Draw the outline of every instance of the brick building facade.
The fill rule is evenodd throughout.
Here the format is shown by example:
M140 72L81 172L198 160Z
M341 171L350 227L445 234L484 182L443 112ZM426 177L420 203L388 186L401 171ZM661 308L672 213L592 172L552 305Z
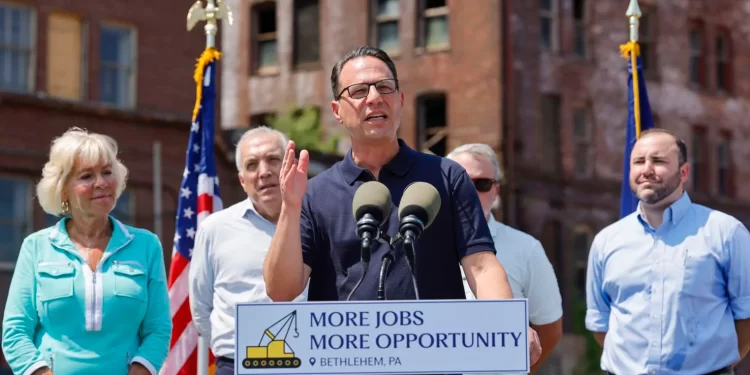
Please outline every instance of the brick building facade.
M276 113L289 105L318 107L329 135L341 131L330 112L330 68L349 49L362 44L378 45L393 55L406 99L400 135L412 146L440 154L466 142L486 142L498 150L505 168L502 220L534 235L542 241L556 270L564 298L566 339L546 369L552 373L572 373L585 349L581 337L585 272L588 249L594 234L618 218L623 145L627 107L627 62L619 56L619 46L628 40L627 0L506 0L459 1L454 0L386 1L356 0L229 0L238 13L236 26L223 30L224 58L222 128L229 129L258 125L265 114ZM650 101L657 125L675 131L688 142L692 172L689 188L694 201L728 212L750 225L750 192L738 188L750 177L750 168L740 162L749 157L747 120L750 110L747 60L750 29L746 23L750 10L740 1L643 0L640 33Z
M184 17L191 3L182 1L127 1L0 0L0 209L0 304L4 305L7 290L22 239L31 232L45 227L54 222L40 208L34 197L35 184L40 177L52 139L71 127L76 126L111 135L119 142L122 160L130 170L128 187L118 203L115 214L124 221L154 231L152 144L156 141L161 143L162 217L161 237L168 266L171 254L176 204L183 171L192 110L195 98L195 86L192 79L195 62L206 44L202 26L186 33ZM236 182L234 165L225 158L219 158L218 163L220 180ZM234 184L222 184L222 195L229 204L241 198L241 190Z
M498 125L502 120L501 60L501 2L497 0L482 1L483 7L467 6L452 9L442 1L427 1L421 9L412 1L381 1L383 7L377 10L377 2L341 0L306 0L250 1L228 0L231 7L238 9L235 26L223 29L223 78L222 127L228 129L259 124L264 115L276 113L290 106L312 105L318 109L329 134L344 135L331 114L330 105L332 97L330 81L331 69L335 62L356 45L379 44L393 57L398 69L400 85L406 96L401 133L403 138L414 144L417 139L434 140L433 150L439 153L465 142L486 141L499 148L502 136ZM443 28L447 25L477 25L477 29ZM339 149L344 151L349 147L344 143ZM449 131L450 137L442 138Z
M234 12L235 25L221 25L221 128L226 132L218 151L231 156L231 145L243 128L262 122L262 117L290 106L315 105L328 134L342 134L330 112L330 70L335 61L355 45L377 44L394 56L406 101L400 135L413 146L439 154L467 142L486 142L498 150L505 168L502 220L541 238L557 273L565 302L565 340L545 370L551 373L571 373L583 351L580 331L582 287L588 248L594 233L617 219L626 105L626 62L618 54L618 46L627 41L626 0L496 0L464 1L450 0L390 1L352 0L226 0ZM8 285L21 238L50 223L33 198L34 183L38 180L51 139L73 125L112 135L120 142L123 159L131 171L129 186L116 214L138 226L153 229L152 142L159 141L162 149L163 211L162 242L169 260L176 199L183 168L189 116L194 102L193 65L205 42L200 26L187 34L183 17L190 2L21 0L0 0L0 208L0 285ZM747 67L750 10L739 1L642 0L641 34L649 94L657 125L674 130L688 141L693 176L690 185L692 199L729 213L750 224L750 192L739 187L750 178L750 167L740 162L749 158L747 120L750 116L750 74ZM230 156L219 159L220 180L236 182ZM236 183L223 183L221 193L228 204L243 196ZM328 164L332 161L316 156L312 159Z
M589 246L594 234L618 218L625 118L627 114L627 62L619 56L619 45L628 41L627 2L615 1L556 0L536 1L513 0L511 23L513 73L509 80L513 86L512 110L514 161L509 170L510 210L509 222L541 238L555 267L564 296L566 332L579 332L583 313L580 309L585 297L583 286ZM741 182L750 180L750 169L741 163L750 151L746 120L750 112L750 86L744 83L750 74L744 57L750 50L747 40L750 32L743 20L750 16L750 10L742 4L729 0L711 2L689 1L643 1L640 34L647 87L656 125L674 131L687 142L692 172L688 186L693 201L730 213L750 227L750 194L739 189ZM570 369L569 356L563 356L559 365Z

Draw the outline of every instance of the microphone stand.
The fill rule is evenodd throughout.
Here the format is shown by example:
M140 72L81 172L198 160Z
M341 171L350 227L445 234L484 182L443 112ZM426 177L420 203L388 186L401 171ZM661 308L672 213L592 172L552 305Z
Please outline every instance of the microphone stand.
M393 244L398 237L392 239L387 233L382 232L378 230L378 235L376 236L376 240L388 246L389 246L389 251L382 256L383 263L381 266L377 291L377 300L385 300L385 281L388 269L391 263L395 260L395 256ZM364 232L361 244L362 262L363 271L361 276L356 284L350 292L346 300L349 301L363 281L367 272L370 260L372 239L368 232Z
M390 266L395 259L395 250L394 245L404 240L404 246L406 250L406 258L410 268L413 287L415 293L416 299L419 299L419 294L415 275L414 262L414 248L411 244L413 240L407 245L408 238L402 237L400 233L388 241L389 251L384 254L382 258L382 262L379 277L377 291L377 300L386 300L385 289L385 285L388 271Z
M361 276L358 281L350 292L346 300L349 301L353 295L355 291L359 288L365 277L369 267L370 257L370 252L371 240L366 237L362 239L361 244L362 259L361 261L363 270Z
M404 247L408 264L410 269L411 273L412 282L416 298L418 301L420 299L419 295L418 286L416 278L415 261L415 253L413 241L407 241L408 237L404 241Z
M382 258L382 262L378 280L377 295L376 300L386 300L385 291L385 286L387 275L388 270L391 264L395 259L394 253L394 249L391 243L389 243L390 250L384 254Z
M413 287L417 299L421 299L419 297L418 286L415 273L416 273L415 260L415 242L424 229L424 224L417 217L409 215L403 218L400 225L400 230L399 237L403 232L403 243L405 254L411 273Z
M357 233L361 238L361 261L363 269L361 277L350 292L346 300L349 301L355 292L360 286L366 275L371 257L371 245L373 239L382 241L384 237L388 237L386 233L381 232L377 222L371 214L365 214L357 223ZM373 233L375 233L374 238Z
M413 288L417 300L420 299L416 277L415 258L415 244L416 239L422 232L424 225L420 220L412 216L407 216L402 220L400 233L394 237L390 237L387 233L382 232L378 226L376 221L368 214L358 222L358 233L361 237L361 261L363 269L362 274L358 281L348 295L347 301L350 300L365 278L368 269L371 256L371 248L373 240L378 241L388 246L389 250L382 256L382 262L379 274L376 295L376 300L385 300L386 296L385 287L388 271L391 265L395 260L395 250L394 245L402 241L404 246L405 254L411 275ZM371 235L374 231L375 236Z

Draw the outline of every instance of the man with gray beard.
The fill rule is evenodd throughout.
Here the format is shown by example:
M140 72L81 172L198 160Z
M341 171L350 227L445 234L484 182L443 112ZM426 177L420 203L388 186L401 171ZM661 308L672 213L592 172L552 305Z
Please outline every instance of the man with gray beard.
M587 309L585 324L602 346L601 369L611 374L650 374L671 375L694 374L733 374L733 367L750 351L750 234L742 223L730 215L693 203L683 188L690 171L685 143L669 131L662 129L652 129L641 134L633 149L630 160L630 187L640 201L636 211L604 229L595 237L590 251L587 272Z

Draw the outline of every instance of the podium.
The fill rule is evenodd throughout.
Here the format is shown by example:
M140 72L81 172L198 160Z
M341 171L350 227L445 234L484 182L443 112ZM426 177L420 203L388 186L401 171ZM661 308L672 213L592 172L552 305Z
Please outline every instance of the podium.
M269 375L275 374L319 375L344 374L459 374L482 373L526 373L530 371L528 341L528 308L526 299L502 300L443 300L324 302L249 303L236 305L236 328L235 374Z

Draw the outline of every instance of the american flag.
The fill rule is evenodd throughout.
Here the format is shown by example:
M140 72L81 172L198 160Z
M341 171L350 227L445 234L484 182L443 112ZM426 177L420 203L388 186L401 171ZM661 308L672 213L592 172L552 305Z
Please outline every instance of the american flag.
M197 375L198 332L192 320L189 303L188 286L188 277L196 230L203 219L222 208L214 155L215 60L219 59L219 54L215 49L207 48L198 60L195 77L197 88L197 94L190 134L186 152L186 165L184 170L177 208L174 244L168 280L169 296L173 327L170 349L168 356L160 372L161 375ZM209 364L213 363L213 357L210 353Z

